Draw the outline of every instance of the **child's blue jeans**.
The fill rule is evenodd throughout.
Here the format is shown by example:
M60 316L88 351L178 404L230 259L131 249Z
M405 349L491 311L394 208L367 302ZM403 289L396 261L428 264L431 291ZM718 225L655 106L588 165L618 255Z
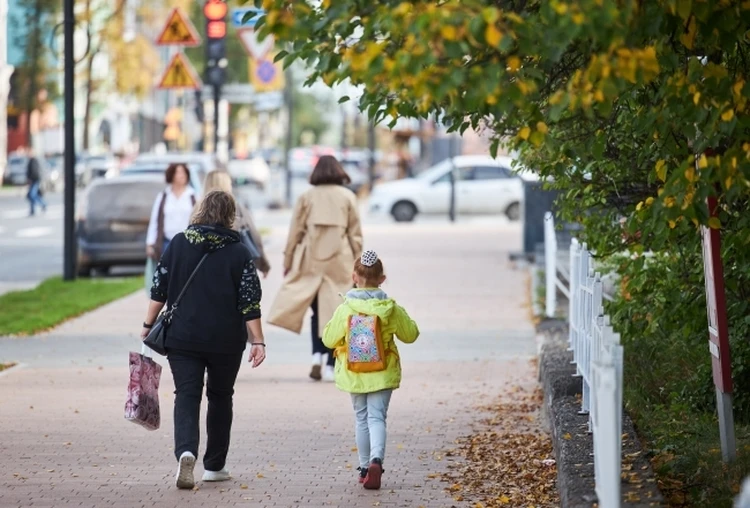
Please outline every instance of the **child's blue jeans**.
M355 434L359 458L359 466L364 468L368 467L371 461L376 458L384 460L386 444L386 423L388 407L393 390L389 389L376 392L363 394L351 394L352 401L356 419Z

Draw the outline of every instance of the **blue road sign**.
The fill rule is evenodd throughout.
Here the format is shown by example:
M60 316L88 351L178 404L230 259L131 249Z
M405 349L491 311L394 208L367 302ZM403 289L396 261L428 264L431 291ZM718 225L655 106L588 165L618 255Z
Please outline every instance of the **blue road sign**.
M238 8L232 10L232 22L234 27L239 28L250 28L255 26L258 20L266 12L262 9L256 8ZM243 19L247 13L254 14L244 23Z

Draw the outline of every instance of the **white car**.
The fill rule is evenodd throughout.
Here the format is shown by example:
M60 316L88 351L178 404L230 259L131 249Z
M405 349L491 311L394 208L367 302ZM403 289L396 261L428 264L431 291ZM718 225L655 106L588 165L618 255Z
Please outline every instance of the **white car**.
M268 163L261 156L257 156L247 159L234 159L230 161L227 166L227 170L236 184L241 184L250 183L256 185L262 190L268 185L271 172Z
M524 193L523 180L511 169L512 159L508 157L498 157L494 159L488 156L474 155L451 157L411 178L382 183L374 188L369 201L369 209L371 213L389 213L399 222L412 221L417 214L448 214L450 206L451 186L451 170L455 176L455 209L457 215L478 214L504 214L511 220L519 220Z

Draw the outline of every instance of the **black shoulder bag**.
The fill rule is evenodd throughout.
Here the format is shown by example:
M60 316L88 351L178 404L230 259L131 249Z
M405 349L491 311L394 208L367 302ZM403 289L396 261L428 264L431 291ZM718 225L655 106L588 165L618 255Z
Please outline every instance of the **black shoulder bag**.
M170 308L162 312L155 321L149 333L143 341L145 345L158 354L164 356L167 354L166 347L166 338L167 330L177 308L187 289L193 280L198 270L209 254L205 253L191 274L175 301Z

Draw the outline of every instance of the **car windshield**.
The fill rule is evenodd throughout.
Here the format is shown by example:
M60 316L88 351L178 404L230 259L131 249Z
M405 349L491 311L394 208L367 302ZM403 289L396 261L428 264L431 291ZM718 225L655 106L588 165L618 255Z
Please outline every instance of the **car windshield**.
M86 200L87 208L87 217L99 219L112 219L138 221L143 220L148 221L154 201L159 193L165 187L161 181L156 180L152 181L123 181L119 182L111 181L104 185L96 185L89 189Z
M418 174L415 178L423 181L430 182L438 178L448 171L452 164L449 158L429 168Z
M153 164L137 163L122 169L121 174L123 175L146 174L164 174L169 164L168 162L158 162ZM191 185L199 195L202 191L202 180L205 175L201 165L197 163L188 163L187 165L191 175Z

